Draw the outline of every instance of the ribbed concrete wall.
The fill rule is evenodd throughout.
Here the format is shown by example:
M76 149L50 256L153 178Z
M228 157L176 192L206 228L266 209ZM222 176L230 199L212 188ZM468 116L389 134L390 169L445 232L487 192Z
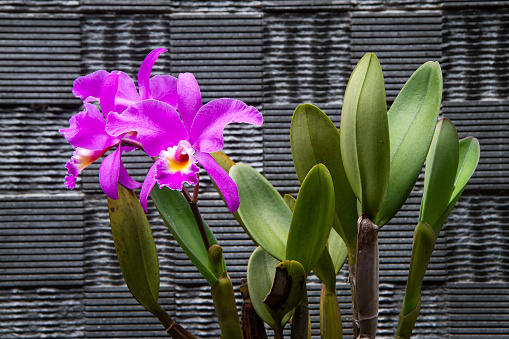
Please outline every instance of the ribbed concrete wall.
M289 144L289 130L292 112L299 103L310 102L322 108L339 127L343 93L354 65L365 52L375 52L380 59L385 77L389 105L413 71L427 60L440 60L444 75L444 97L442 113L456 124L460 138L472 134L480 140L482 153L479 167L440 236L423 287L423 305L415 331L415 338L509 338L509 194L509 1L403 0L190 1L150 0L4 0L0 2L0 268L0 338L167 338L160 324L135 302L125 287L114 252L105 199L98 183L98 164L86 169L73 192L63 187L64 165L73 152L57 130L67 127L69 116L80 111L80 101L71 95L73 79L98 69L122 70L135 77L140 63L149 51L159 46L169 49L156 63L154 74L192 72L199 81L205 102L220 97L237 98L257 107L265 117L263 128L238 125L226 129L225 151L236 161L246 162L260 171L283 193L298 193L298 182L293 169ZM219 338L208 286L150 207L149 213L161 265L161 302L174 318L199 337ZM413 230L417 221L422 185L419 181L406 206L380 234L380 338L393 338L409 265ZM228 267L237 291L254 245L231 217L204 174L200 204L205 218L225 251ZM339 274L337 286L346 337L352 336L349 288L345 269ZM136 152L123 157L130 173L141 182L151 161ZM313 336L319 338L318 317L319 284L314 276L309 279Z

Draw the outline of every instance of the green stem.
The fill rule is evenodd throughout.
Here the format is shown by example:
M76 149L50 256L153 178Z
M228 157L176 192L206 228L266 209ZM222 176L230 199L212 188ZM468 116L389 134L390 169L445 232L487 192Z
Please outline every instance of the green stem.
M188 202L191 208L193 215L195 219L202 238L204 244L207 251L211 247L209 239L205 228L203 222L203 220L199 211L197 203L197 190L195 185L194 197L193 195L192 199L189 193L185 187L182 188L182 193Z
M174 339L196 339L196 337L183 328L181 325L173 321L166 311L161 308L158 312L154 314L165 328L167 333Z
M214 306L223 338L230 339L243 339L243 336L238 315L232 283L225 270L223 274L213 286L211 290Z

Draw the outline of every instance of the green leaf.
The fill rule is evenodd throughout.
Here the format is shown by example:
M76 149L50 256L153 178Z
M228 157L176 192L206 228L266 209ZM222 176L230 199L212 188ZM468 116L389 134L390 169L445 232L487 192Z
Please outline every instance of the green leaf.
M357 200L346 175L341 155L340 140L340 133L326 114L317 107L310 104L298 105L293 115L290 136L293 161L298 178L301 184L312 167L320 163L324 164L329 171L333 180L335 195L335 212L337 217L332 225L353 252L356 248L357 236L357 217L356 208Z
M427 159L425 171L424 187L420 213L419 222L424 221L432 227L436 235L441 231L436 229L435 225L443 212L449 204L451 196L453 192L456 175L458 171L459 155L459 143L456 130L452 122L447 119L440 119L437 124L435 132Z
M208 259L208 255L193 214L188 202L179 191L174 191L167 188L159 189L156 184L151 193L151 196L158 211L161 217L175 239L191 261L212 287L218 280L214 274L208 267L207 263ZM211 245L217 244L216 239L204 221L203 221ZM223 271L226 269L223 260Z
M145 307L148 311L155 315L164 312L158 304L159 282L159 268L156 248L148 220L134 192L118 184L118 192L119 198L115 200L108 198L108 206L112 233L118 260L124 279L129 290L139 303Z
M224 271L222 275L214 285L212 286L211 291L213 302L221 332L221 336L225 338L238 339L243 339L242 331L238 316L238 311L236 305L235 297L231 280L226 271Z
M335 290L336 278L336 273L335 269L334 264L327 248L324 248L322 254L317 262L313 268L313 271L323 284L330 288L333 286Z
M328 239L332 225L334 213L334 190L331 175L324 165L320 164L314 166L309 172L302 184L294 209L286 247L286 260L295 260L301 263L308 275L321 255Z
M342 326L339 302L337 297L337 293L335 287L330 289L323 285L322 286L320 301L320 326L321 338L326 339L342 339Z
M435 236L438 237L438 232L440 232L448 217L464 190L468 182L475 170L479 161L480 153L480 146L478 140L472 137L463 138L459 143L460 149L460 157L458 170L454 185L454 189L447 207L442 213L434 226L435 232L436 232Z
M331 258L333 262L335 273L338 274L338 273L344 265L348 256L348 250L346 244L336 231L332 229L329 236L328 243L328 248Z
M292 217L292 213L281 196L269 182L259 173L254 169L247 165L238 163L230 168L230 175L238 187L240 205L237 212L243 226L248 234L254 242L260 246L271 255L281 261L285 259L285 253L289 227Z
M276 328L276 324L272 316L264 305L263 301L270 290L276 273L276 267L279 263L279 261L271 256L260 247L257 247L252 254L249 260L247 270L248 289L252 304L260 318L272 328ZM290 318L291 312L289 312L282 320L281 324L279 326L284 327Z
M400 314L396 336L395 339L410 339L411 335L417 319L421 306L421 297L419 293L418 303L413 311L404 316L400 312Z
M396 98L389 111L388 119L389 123L391 160L390 167L389 186L387 196L374 221L379 226L385 225L400 209L410 194L421 171L432 140L440 109L442 96L442 75L439 63L430 61L419 67L409 79Z
M435 235L433 229L425 222L421 222L415 227L413 241L411 262L409 272L406 289L401 312L402 316L406 316L412 312L418 305L420 298L420 293L422 284L435 244Z
M390 146L385 86L382 71L377 57L373 53L368 53L359 61L352 74L346 89L343 104L341 120L341 132L340 143L345 171L351 186L357 198L361 203L363 212L372 220L380 208L386 196L389 182L390 162Z
M274 280L271 289L264 300L264 305L275 321L275 331L280 332L277 326L286 314L292 311L295 307L301 303L303 296L307 293L306 284L307 274L303 266L298 261L292 260L285 260L276 266L276 270Z

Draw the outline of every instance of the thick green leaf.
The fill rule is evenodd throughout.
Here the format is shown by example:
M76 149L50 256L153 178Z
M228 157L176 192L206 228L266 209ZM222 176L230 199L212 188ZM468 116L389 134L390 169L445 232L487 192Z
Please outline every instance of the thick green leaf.
M317 262L313 268L314 272L321 282L330 288L333 286L335 290L336 274L334 264L327 248L324 248L322 254Z
M237 212L246 231L253 241L260 246L271 255L281 261L285 259L286 244L291 220L292 218L292 213L281 196L269 182L259 173L254 169L247 165L241 163L237 163L231 167L229 174L236 184L238 188L240 203L239 208Z
M415 309L411 312L404 316L400 313L396 335L395 339L410 339L414 327L421 307L421 297L419 294L418 304Z
M401 312L402 316L406 316L412 312L418 305L420 298L420 293L422 284L435 244L435 235L433 229L425 222L421 222L415 227L413 241L411 262L409 272L406 289Z
M271 289L264 300L264 305L275 321L276 328L273 329L277 332L281 330L277 328L277 324L290 312L298 305L302 302L303 298L307 292L306 284L307 274L303 266L298 261L292 260L285 260L276 266L276 270L273 283ZM293 325L295 324L295 313Z
M436 234L440 232L434 227L443 212L449 204L451 196L453 192L456 175L458 171L459 155L459 143L456 130L452 122L447 119L440 119L437 124L435 132L427 159L425 171L424 188L419 220L419 222L424 221L432 227Z
M390 162L390 147L389 132L384 80L380 64L376 56L369 52L359 61L352 74L346 89L343 104L341 122L341 153L346 174L354 193L362 205L362 210L370 219L374 219L386 196L389 182Z
M442 213L434 226L435 232L435 237L438 237L438 232L440 232L448 217L464 190L468 182L475 170L479 161L480 153L480 146L478 140L472 137L463 138L459 143L460 149L460 157L458 169L454 185L454 189L447 207Z
M150 312L156 315L162 312L162 310L158 303L159 283L159 268L156 248L150 227L146 216L134 192L118 184L118 194L119 198L115 200L108 198L108 206L110 218L110 222L117 256L124 279L128 288L137 301L142 305Z
M271 315L264 305L263 301L270 290L274 280L277 265L279 264L279 261L271 256L260 247L257 247L252 254L249 260L247 270L248 289L252 304L260 318L272 328L275 328L275 322ZM291 312L284 317L280 326L284 327L290 318Z
M328 243L328 248L331 258L333 262L335 273L338 274L338 273L344 265L348 256L348 250L346 244L336 231L332 229L329 236Z
M390 138L390 149L391 155L389 185L387 196L374 221L379 226L385 225L400 209L410 194L421 171L432 140L440 109L442 96L442 75L439 63L430 61L419 67L407 82L398 95L391 107L388 114Z
M295 260L301 263L308 275L323 252L331 230L334 213L334 190L331 175L324 165L320 164L314 166L309 172L303 182L297 198L291 222L286 249L286 260Z
M208 257L206 249L202 239L194 216L188 202L179 191L174 191L167 188L159 189L156 184L151 193L151 196L160 215L173 236L183 250L191 261L212 287L218 280L214 274L208 267L207 263ZM216 239L206 224L203 221L211 245L217 244ZM226 269L223 262L223 271Z
M322 286L320 300L320 326L321 338L326 339L342 339L342 326L339 302L337 297L337 293L335 288L327 288L325 284Z
M344 241L334 229L331 229L328 241L328 250L330 257L332 261L334 272L334 276L337 275L340 270L343 266L348 256L348 250L346 245ZM284 198L285 201L292 211L293 212L296 200L293 196L286 194Z
M350 186L342 161L340 143L340 133L326 114L317 107L310 104L304 104L298 106L293 114L290 137L293 161L299 181L302 183L306 176L313 166L320 163L324 164L329 171L333 180L335 195L335 211L337 218L333 224L334 228L348 245L351 250L355 250L357 239L357 220L358 216L356 210L357 199Z
M233 287L231 280L226 271L223 271L222 275L214 285L212 286L211 291L213 302L221 332L221 336L225 338L238 339L243 339L242 331L238 315Z

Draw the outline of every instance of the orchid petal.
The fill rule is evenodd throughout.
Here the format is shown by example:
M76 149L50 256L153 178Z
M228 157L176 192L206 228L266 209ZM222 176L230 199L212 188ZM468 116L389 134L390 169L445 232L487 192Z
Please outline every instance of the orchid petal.
M143 184L139 183L133 179L131 177L128 173L122 161L121 160L120 164L118 182L128 189L137 189L141 187L142 185ZM125 151L125 147L123 147L124 152Z
M75 115L69 120L70 126L66 129L60 129L59 131L68 142L74 146L91 150L103 150L113 146L119 142L119 138L113 137L107 134L105 130L106 122L102 114L94 105L87 103L84 104L85 110Z
M247 105L241 101L227 98L222 98L211 101L202 107L197 113L190 130L190 135L194 148L203 152L212 153L223 149L223 133L225 126L231 123L249 123L257 125L261 125L263 121L262 115L255 107Z
M156 75L150 79L150 84L151 98L154 99L165 102L177 109L178 98L177 91L177 78L169 75Z
M195 186L198 182L197 172L198 173L199 169L195 164L196 160L193 155L195 152L187 140L181 140L178 145L160 152L158 160L156 160L156 173L155 178L160 188L165 187L165 186L173 190L177 190L181 191L184 182Z
M239 206L239 198L238 191L237 187L235 183L224 169L218 165L216 161L209 154L198 151L193 155L207 172L218 188L222 195L231 213L235 213Z
M152 98L151 94L150 77L152 69L158 57L163 53L167 51L166 49L162 48L158 48L149 53L141 65L138 74L138 86L140 94L142 100Z
M178 144L180 140L188 140L188 135L176 110L171 106L163 102L151 99L147 99L132 105L125 111L121 114L113 112L108 115L108 122L106 126L106 131L110 134L116 136L132 131L136 131L146 153L151 157L156 156L163 150Z
M101 89L106 78L108 77L109 73L104 70L99 70L85 76L78 77L74 82L72 92L75 96L80 98L84 103L87 102L98 101L101 93Z
M77 177L81 172L85 168L94 162L102 156L108 150L99 150L101 151L94 150L90 150L78 147L75 150L70 160L66 163L65 167L68 171L68 175L65 179L65 184L68 189L74 189Z
M141 189L140 196L140 203L146 213L147 211L147 201L148 197L152 190L156 182L155 178L156 168L156 164L154 161L154 163L149 170L146 177Z
M200 90L197 82L193 74L189 73L181 73L178 78L177 86L178 98L178 107L180 115L187 129L189 130L198 111L202 106L202 99Z
M121 113L131 105L137 102L141 101L133 81L126 73L118 71L113 71L106 79L102 88L100 96L101 110L106 117L109 112L116 112Z
M118 196L117 185L119 177L121 158L121 154L122 152L121 147L118 147L115 152L107 156L102 162L99 169L99 179L101 187L104 192L110 199L117 200Z

